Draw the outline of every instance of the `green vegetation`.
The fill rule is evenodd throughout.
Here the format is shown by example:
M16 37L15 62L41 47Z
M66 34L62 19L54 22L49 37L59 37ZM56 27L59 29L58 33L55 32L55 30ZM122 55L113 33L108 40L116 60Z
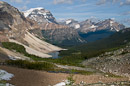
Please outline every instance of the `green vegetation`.
M84 75L91 75L95 73L95 72L86 71L82 70L71 70L71 72L72 74L77 73Z
M122 76L117 75L110 73L104 73L105 77L110 77L117 78L122 78ZM108 76L106 76L106 75L107 75Z
M30 54L28 54L23 46L12 42L2 42L3 47L8 49L14 51L18 52L28 57L29 57L35 61L46 61L55 63L59 63L65 65L69 65L82 66L81 64L76 64L82 62L82 60L85 60L81 58L81 56L77 55L79 56L75 55L71 56L74 58L66 57L68 56L59 58L56 59L50 58L41 58L37 56Z
M8 65L21 68L30 69L38 70L42 70L55 73L69 73L69 74L73 72L73 74L77 74L90 75L94 73L92 72L80 70L63 69L59 68L58 68L53 64L46 62L32 62L24 60L9 60L5 62L8 64L6 65Z
M130 42L130 30L129 30L130 28L128 28L126 29L121 31L114 34L107 38L100 40L99 40L95 42L85 44L77 46L75 46L67 49L69 50L60 52L60 56L62 56L66 57L66 55L69 59L73 59L72 63L73 61L74 63L74 60L78 59L82 60L87 59L98 56L106 52L113 51L123 47L128 43ZM75 55L79 58L73 58L73 57Z
M22 53L26 53L24 46L11 42L2 42L3 47L8 49L11 50L16 50L16 52Z
M82 66L80 63L84 60L94 57L95 57L104 53L107 52L119 49L119 48L124 47L129 41L130 43L130 34L129 36L130 32L128 28L128 31L122 31L118 32L111 36L105 39L100 40L92 43L82 44L84 45L75 46L70 48L69 47L67 51L62 51L60 52L60 56L61 58L54 59L52 58L41 58L37 56L29 54L28 54L23 46L15 43L8 42L4 42L2 43L3 47L7 48L7 49L15 51L20 53L28 57L29 57L35 61L45 61L50 62L57 63L65 65Z
M67 77L68 83L66 83L66 86L72 86L74 84L75 80L73 78L73 74L71 74Z
M7 82L5 80L0 80L0 85L1 83L4 84Z
M7 65L16 66L22 68L30 69L41 70L49 71L54 69L55 67L55 65L47 62L32 62L24 60L14 60L16 61L12 60L8 60L7 62L6 60Z

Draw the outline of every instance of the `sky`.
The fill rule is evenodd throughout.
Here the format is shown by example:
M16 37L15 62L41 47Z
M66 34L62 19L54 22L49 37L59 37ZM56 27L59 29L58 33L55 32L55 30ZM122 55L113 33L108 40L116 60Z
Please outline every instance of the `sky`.
M130 0L1 0L7 2L13 6L17 8L21 11L23 11L27 10L31 8L42 7L50 11L57 20L60 20L71 19L69 18L74 19L79 21L83 21L90 18L95 18L101 20L107 19L110 18L114 19L119 22L124 24L128 27L130 27Z

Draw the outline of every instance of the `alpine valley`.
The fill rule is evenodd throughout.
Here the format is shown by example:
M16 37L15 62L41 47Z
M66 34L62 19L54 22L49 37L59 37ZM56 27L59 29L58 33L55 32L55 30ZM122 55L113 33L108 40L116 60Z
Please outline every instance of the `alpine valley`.
M101 20L94 18L89 18L83 21L78 21L74 19L67 19L60 21L56 19L50 11L41 7L32 8L28 10L24 11L19 11L20 8L18 9L4 1L0 1L0 86L130 86L130 43L130 28L123 25L112 18ZM19 3L23 0L10 0L12 2ZM72 5L71 0L66 0L70 5ZM64 0L59 0L59 3L63 4ZM37 0L38 3L41 0ZM26 0L24 4L27 4ZM83 5L77 5L82 7ZM54 0L56 6L56 1Z

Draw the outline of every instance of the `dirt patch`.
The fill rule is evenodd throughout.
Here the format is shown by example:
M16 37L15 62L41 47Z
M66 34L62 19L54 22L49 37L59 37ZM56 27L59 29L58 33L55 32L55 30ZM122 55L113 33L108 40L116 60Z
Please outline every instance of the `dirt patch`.
M6 60L9 60L9 57L5 54L7 53L3 52L0 48L0 62L2 62Z
M15 77L14 77L9 81L8 82L15 85L16 86L43 86L54 85L60 82L62 82L62 80L66 80L66 79L68 76L68 74L60 73L50 73L42 71L38 71L25 69L18 68L5 66L0 66L0 69L6 70L8 72L14 74ZM78 83L82 81L86 82L87 83L96 83L100 81L107 83L105 82L121 81L125 81L129 79L127 78L115 78L105 77L101 75L81 75L77 74L75 75L74 76L74 77L76 81L76 83Z

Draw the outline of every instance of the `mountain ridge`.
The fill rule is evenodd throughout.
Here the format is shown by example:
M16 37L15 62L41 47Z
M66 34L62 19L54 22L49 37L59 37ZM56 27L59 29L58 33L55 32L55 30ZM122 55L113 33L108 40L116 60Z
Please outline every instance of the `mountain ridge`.
M59 51L63 49L58 47L57 47L41 40L36 37L35 36L35 35L29 33L29 30L36 29L40 29L40 28L37 24L37 23L31 20L25 18L22 12L21 12L16 8L5 2L0 2L0 23L1 29L0 33L1 37L2 37L1 42L6 41L7 43L7 41L11 42L20 43L22 45L26 46L27 51L30 51L27 53L30 53L43 58L47 57L45 58L51 57L51 56L47 54L47 53L55 51ZM36 46L40 45L39 46L39 47ZM36 54L38 53L40 53L40 54ZM36 52L37 50L37 53Z

